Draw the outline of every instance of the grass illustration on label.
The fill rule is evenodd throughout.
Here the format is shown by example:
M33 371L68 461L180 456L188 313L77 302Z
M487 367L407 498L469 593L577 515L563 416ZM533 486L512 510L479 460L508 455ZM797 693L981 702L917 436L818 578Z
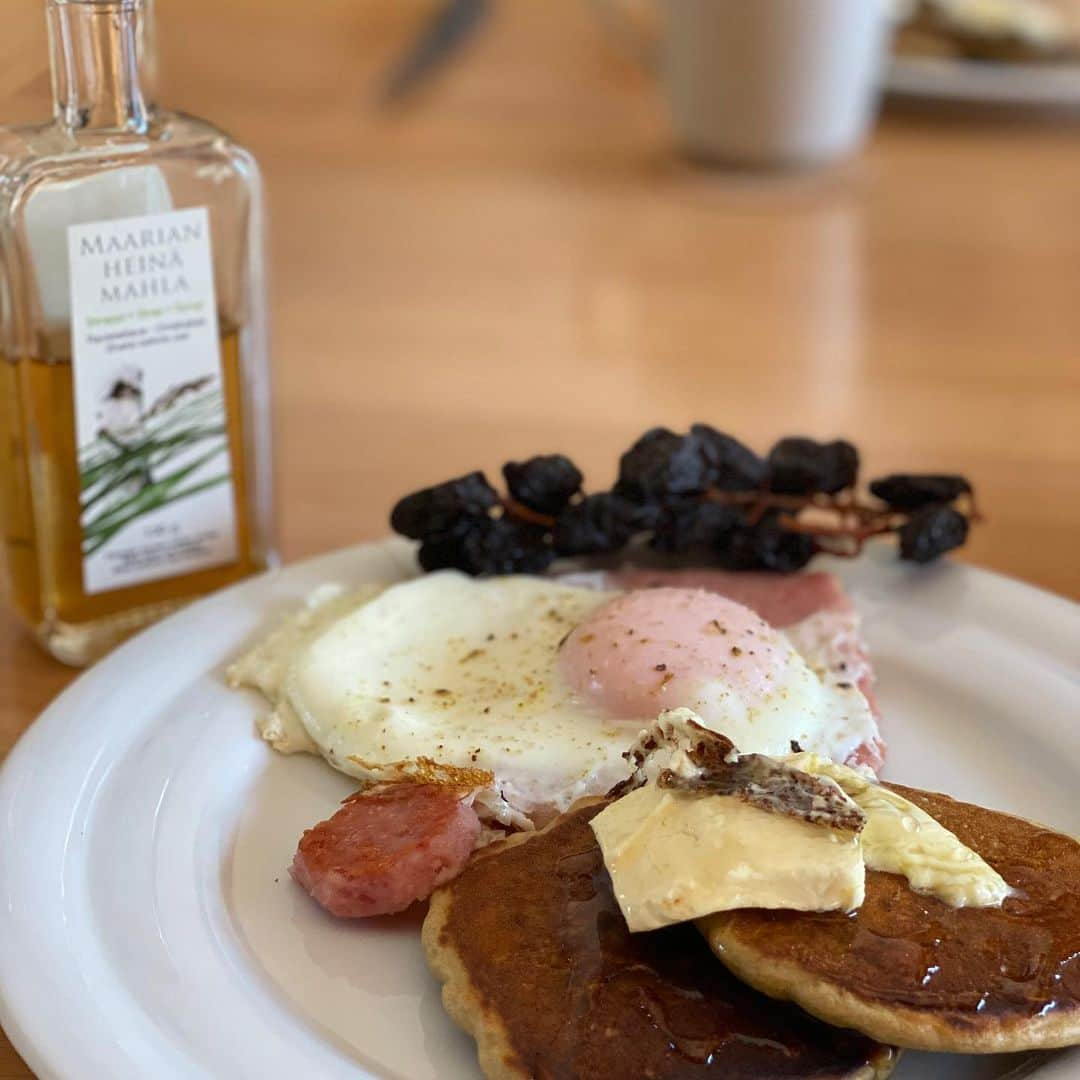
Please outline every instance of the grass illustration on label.
M83 557L92 555L123 530L153 512L227 482L230 478L225 407L221 383L217 376L206 376L171 386L147 408L144 404L142 368L128 364L118 368L98 411L97 437L79 448L80 496ZM221 458L221 471L206 478L206 467Z

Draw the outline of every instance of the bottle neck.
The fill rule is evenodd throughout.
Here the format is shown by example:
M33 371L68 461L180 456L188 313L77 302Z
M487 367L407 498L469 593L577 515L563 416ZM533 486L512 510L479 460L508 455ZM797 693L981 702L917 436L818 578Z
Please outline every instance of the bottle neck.
M141 79L150 67L148 43L149 27L144 22L144 0L47 0L55 120L71 130L140 133L148 128L150 109Z

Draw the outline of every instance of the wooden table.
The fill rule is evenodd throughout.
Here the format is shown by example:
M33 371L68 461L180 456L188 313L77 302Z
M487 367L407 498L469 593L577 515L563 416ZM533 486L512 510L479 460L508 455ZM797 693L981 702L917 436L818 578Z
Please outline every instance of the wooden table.
M1074 597L1080 596L1080 231L1077 221L1080 131L1075 120L889 110L865 155L830 174L768 178L698 169L677 157L655 88L606 38L581 3L504 4L457 64L403 109L387 112L374 104L376 79L416 27L426 5L354 0L159 0L165 100L219 121L254 149L265 167L271 199L281 551L287 560L383 534L393 498L423 483L532 452L562 450L576 457L596 486L608 484L618 452L646 426L708 420L764 448L780 434L846 435L859 443L869 471L941 469L975 477L988 518L962 557ZM73 675L39 653L8 616L0 616L0 755ZM28 120L49 111L39 0L22 0L4 15L0 52L0 117ZM0 1079L30 1075L0 1035Z

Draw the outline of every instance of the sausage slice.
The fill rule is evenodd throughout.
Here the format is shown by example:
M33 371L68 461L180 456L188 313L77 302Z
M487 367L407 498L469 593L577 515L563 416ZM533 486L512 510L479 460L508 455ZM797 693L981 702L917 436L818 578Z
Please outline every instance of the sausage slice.
M336 916L360 918L402 911L460 872L473 849L480 832L479 817L466 800L472 790L444 785L402 782L382 785L350 796L332 817L303 832L291 869L292 876L321 905Z

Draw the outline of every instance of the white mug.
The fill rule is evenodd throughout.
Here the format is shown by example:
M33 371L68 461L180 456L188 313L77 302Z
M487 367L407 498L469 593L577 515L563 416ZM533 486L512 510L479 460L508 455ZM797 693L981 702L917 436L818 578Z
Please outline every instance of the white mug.
M883 0L662 0L664 24L659 64L677 137L686 150L696 156L750 166L794 166L826 163L852 152L861 144L876 114L879 81L892 27ZM612 0L602 0L608 16L612 15Z

